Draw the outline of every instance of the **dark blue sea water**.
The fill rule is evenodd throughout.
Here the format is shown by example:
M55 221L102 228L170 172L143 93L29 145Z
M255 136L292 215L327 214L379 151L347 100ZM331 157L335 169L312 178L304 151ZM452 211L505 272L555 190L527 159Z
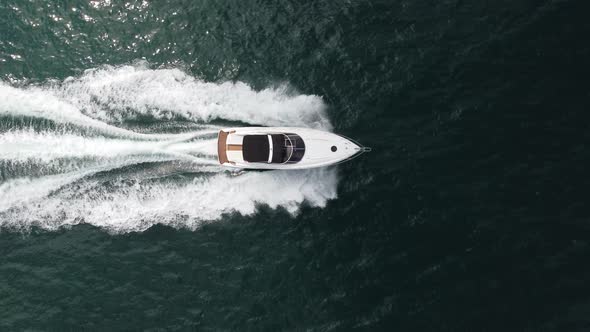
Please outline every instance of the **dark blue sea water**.
M590 3L576 0L448 1L407 0L291 1L115 1L41 1L1 0L0 5L0 330L5 331L283 331L590 331L590 212L588 205L590 150ZM217 166L215 133L221 127L250 125L309 127L336 132L356 139L374 151L344 164L322 169L288 172L246 172L238 176Z

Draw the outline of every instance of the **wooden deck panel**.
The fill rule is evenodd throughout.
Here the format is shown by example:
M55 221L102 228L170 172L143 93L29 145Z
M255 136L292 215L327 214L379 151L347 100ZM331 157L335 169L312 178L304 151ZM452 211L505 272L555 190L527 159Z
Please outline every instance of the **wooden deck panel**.
M222 164L229 162L227 155L226 146L227 138L229 134L221 130L218 135L218 159L221 165Z

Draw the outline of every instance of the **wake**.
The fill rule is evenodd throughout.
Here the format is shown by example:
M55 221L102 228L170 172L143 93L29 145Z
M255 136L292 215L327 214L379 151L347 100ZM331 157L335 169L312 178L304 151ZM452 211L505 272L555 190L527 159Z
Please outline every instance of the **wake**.
M142 231L157 223L194 229L203 223L218 220L229 214L253 215L259 205L284 209L295 216L304 202L312 206L323 207L327 201L336 197L337 176L335 169L282 172L247 173L237 177L219 166L216 159L216 134L224 120L252 125L275 126L300 126L331 129L323 101L317 96L293 94L286 86L256 91L241 82L215 84L201 81L177 69L151 70L144 62L132 66L106 67L88 70L79 77L34 86L0 83L0 228L23 230L38 227L49 230L82 223L92 224L113 232Z

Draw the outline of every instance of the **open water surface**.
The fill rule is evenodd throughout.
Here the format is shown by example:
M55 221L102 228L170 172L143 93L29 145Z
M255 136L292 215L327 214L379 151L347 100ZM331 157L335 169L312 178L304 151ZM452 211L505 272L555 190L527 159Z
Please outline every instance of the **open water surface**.
M289 1L147 1L43 1L1 0L0 5L0 330L31 330L304 331L376 330L391 331L585 331L590 329L590 215L589 204L590 128L590 3L576 0L446 1L407 0ZM343 134L373 148L373 152L335 167L292 172L247 172L237 176L217 166L215 133L222 127L243 125L311 127Z

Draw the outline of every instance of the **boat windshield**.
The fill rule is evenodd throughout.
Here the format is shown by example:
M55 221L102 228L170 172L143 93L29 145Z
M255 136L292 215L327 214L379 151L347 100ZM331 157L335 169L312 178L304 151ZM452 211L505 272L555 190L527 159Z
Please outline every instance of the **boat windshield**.
M244 135L242 151L244 160L250 162L258 162L284 164L285 163L295 163L300 162L305 152L305 144L301 137L295 134L286 134L258 135Z
M286 134L275 134L271 135L273 144L272 155L271 163L296 163L300 161L304 155L305 151L305 145L303 139L299 136L295 134L288 133Z

